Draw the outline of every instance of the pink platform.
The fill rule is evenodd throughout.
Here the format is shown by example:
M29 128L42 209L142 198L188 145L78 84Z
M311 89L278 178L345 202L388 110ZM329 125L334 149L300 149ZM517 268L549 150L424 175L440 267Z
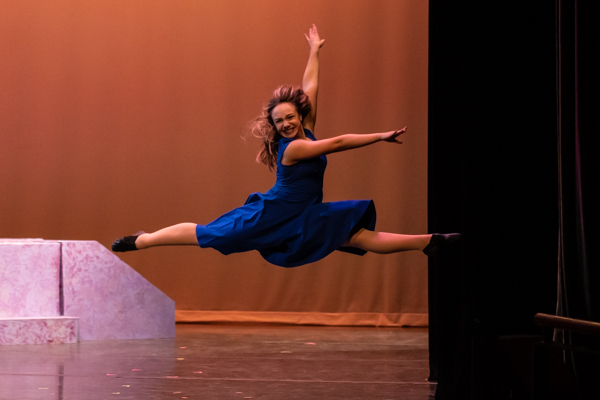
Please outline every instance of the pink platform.
M15 344L34 344L57 343L76 343L78 340L78 318L64 317L50 317L44 318L38 317L36 318L14 318L10 319L6 318L0 319L0 345Z
M81 340L168 338L175 336L175 303L106 248L94 241L50 241L38 239L0 239L0 344L47 343L66 343Z
M10 240L0 239L0 318L25 317L55 317L60 316L59 303L60 242L45 242L41 240Z

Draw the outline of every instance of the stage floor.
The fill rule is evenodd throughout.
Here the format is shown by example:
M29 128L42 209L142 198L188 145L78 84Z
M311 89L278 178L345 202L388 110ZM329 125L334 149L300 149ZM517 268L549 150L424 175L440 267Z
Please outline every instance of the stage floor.
M428 329L414 328L313 327L309 326L215 324L177 324L175 339L116 340L112 341L87 341L76 344L57 344L0 346L0 399L77 399L346 399L381 399L434 400L435 384L428 383Z

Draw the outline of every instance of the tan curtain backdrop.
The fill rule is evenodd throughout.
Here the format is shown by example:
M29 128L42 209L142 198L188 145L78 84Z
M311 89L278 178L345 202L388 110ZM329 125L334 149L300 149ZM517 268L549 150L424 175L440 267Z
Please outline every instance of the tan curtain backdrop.
M309 49L303 35L314 22L326 42L321 53L321 79L316 137L323 138L345 133L369 133L409 126L402 146L380 143L367 148L331 155L325 181L325 201L374 198L378 214L378 230L415 234L426 233L428 2L420 0L305 0L299 1L193 0L71 0L37 1L3 0L0 5L0 237L95 240L108 247L115 238L141 230L151 231L180 222L206 223L244 202L250 192L264 192L274 184L275 175L254 161L259 144L253 138L242 139L246 127L280 83L300 84ZM176 301L179 321L268 321L298 323L378 325L427 325L427 258L419 252L384 255L368 254L362 257L337 252L316 263L288 270L268 264L255 252L224 256L212 249L176 247L121 254L121 258Z

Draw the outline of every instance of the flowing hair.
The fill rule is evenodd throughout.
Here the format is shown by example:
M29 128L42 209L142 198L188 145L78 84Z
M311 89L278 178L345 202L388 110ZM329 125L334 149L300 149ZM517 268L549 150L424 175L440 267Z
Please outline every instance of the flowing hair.
M281 136L277 131L271 115L273 109L280 103L290 103L294 105L299 115L304 119L309 113L311 109L309 98L300 87L295 87L288 85L282 85L274 91L273 96L263 108L262 115L256 118L251 125L251 133L256 137L262 139L262 147L257 156L256 161L267 165L271 171L276 168L278 152L278 147Z

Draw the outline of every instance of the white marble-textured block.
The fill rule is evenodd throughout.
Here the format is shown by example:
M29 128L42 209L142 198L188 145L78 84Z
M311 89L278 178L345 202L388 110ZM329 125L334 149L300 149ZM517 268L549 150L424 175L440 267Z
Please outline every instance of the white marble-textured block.
M79 317L79 340L131 339L154 338L169 338L175 336L175 302L168 297L102 245L94 241L62 241L62 251L64 314Z
M36 242L44 242L44 239L40 238L0 238L0 243L16 243L23 242L27 243Z
M38 344L59 343L77 343L78 339L78 319L70 317L51 317L47 318L4 318L0 319L0 345Z
M40 239L0 239L0 318L39 317L51 317L60 316L59 301L60 252L60 243L44 241Z

